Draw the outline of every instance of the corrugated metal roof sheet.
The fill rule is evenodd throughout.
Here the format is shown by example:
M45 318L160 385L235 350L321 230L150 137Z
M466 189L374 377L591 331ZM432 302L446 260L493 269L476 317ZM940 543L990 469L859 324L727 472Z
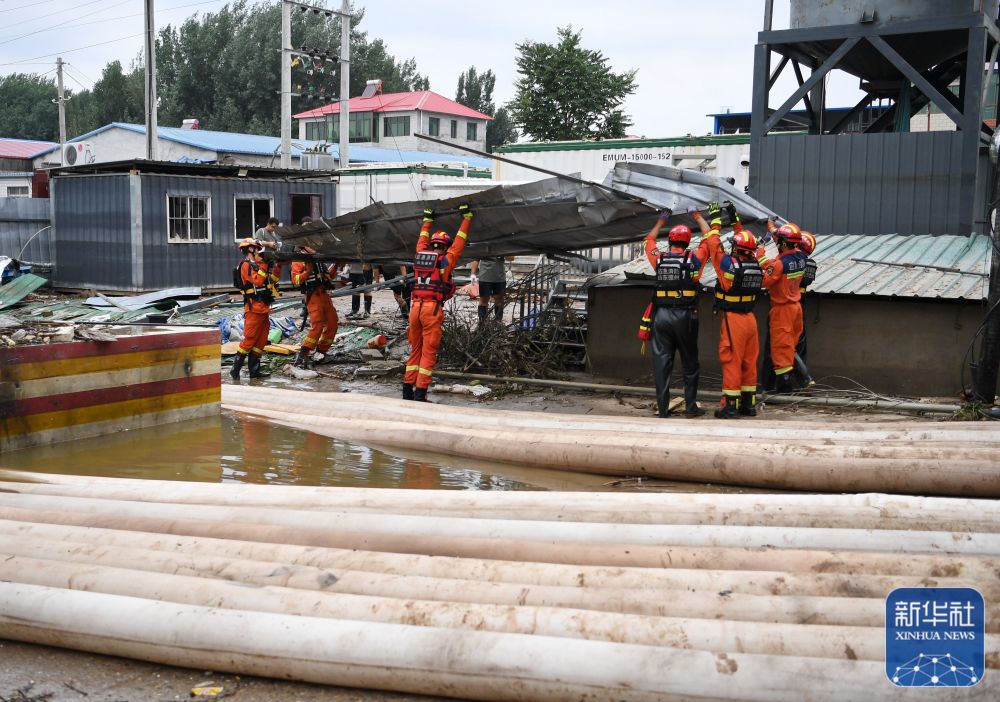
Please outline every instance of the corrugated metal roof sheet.
M468 118L492 120L491 116L487 115L432 91L423 91L377 94L369 98L354 97L349 100L349 112L387 112L417 110L423 110ZM294 118L310 118L339 113L340 105L339 101L310 110L295 114Z
M819 237L814 257L818 265L817 279L810 288L810 293L927 299L982 300L988 297L988 278L992 249L989 237L976 234L969 236L945 235L844 235ZM600 274L591 280L591 285L610 285L623 283L628 279L652 278L652 270L644 256ZM702 275L702 282L706 287L714 285L715 275L710 264ZM773 256L777 254L773 244L768 244L768 253Z
M30 159L42 153L49 151L58 146L58 144L46 141L16 139L14 138L0 138L0 158L26 159Z
M280 151L281 137L169 127L158 127L159 138L210 151L267 156L275 155ZM420 151L402 151L391 148L351 145L349 149L350 163L464 163L473 168L491 169L491 160L468 155ZM325 153L339 159L339 145L310 140L293 139L291 143L292 156L298 158L305 151L325 147ZM115 122L70 140L72 142L85 141L95 135L113 128L119 128L145 135L145 125Z

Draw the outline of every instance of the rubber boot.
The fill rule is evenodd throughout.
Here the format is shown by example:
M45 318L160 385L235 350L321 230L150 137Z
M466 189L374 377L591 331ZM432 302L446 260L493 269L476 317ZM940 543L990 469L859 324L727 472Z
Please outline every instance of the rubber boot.
M238 381L239 379L241 370L247 358L247 354L238 352L232 366L230 373L232 379Z
M402 400L415 400L414 388L415 387L411 384L403 382L402 387Z
M804 360L797 352L794 361L794 369L795 379L803 389L807 389L815 385L815 381L812 377Z
M495 320L502 322L503 318L503 312L504 308L496 304L493 309Z
M311 350L304 346L301 345L293 364L296 367L307 369L311 366L310 358L311 354Z
M793 394L797 389L796 385L794 382L791 371L776 376L776 384L774 394Z
M265 378L270 377L270 373L261 369L261 355L252 353L249 356L248 369L249 367L249 376L251 379L260 378Z
M739 415L744 416L753 417L757 416L756 403L756 393L754 392L745 391L741 393L741 399L739 409Z
M705 415L705 410L698 405L696 400L700 376L700 369L692 373L684 373L684 380L685 416L690 418Z
M488 307L485 305L481 305L477 308L480 325L486 322L488 318Z
M364 312L362 316L363 319L368 319L371 315L371 311L373 302L373 298L369 296L364 296Z
M413 398L415 401L422 402L428 402L427 395L427 388L415 388Z
M739 399L725 394L721 406L714 411L714 416L719 419L735 419L739 417Z

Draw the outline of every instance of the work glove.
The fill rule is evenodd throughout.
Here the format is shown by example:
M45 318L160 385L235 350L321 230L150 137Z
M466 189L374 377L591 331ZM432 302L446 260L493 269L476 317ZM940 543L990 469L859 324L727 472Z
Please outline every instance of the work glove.
M474 216L470 206L467 204L462 204L458 206L458 212L466 219L470 219Z
M701 212L697 207L693 206L689 206L687 210L688 215L695 219L701 217Z
M673 213L670 208L664 208L659 211L659 221L666 224L669 219Z
M423 209L423 222L428 223L433 222L434 216L434 211L431 209Z
M739 216L735 206L732 202L727 200L723 204L726 212L728 216L730 225L740 222Z
M710 203L706 211L705 217L711 225L721 225L721 208L718 202Z

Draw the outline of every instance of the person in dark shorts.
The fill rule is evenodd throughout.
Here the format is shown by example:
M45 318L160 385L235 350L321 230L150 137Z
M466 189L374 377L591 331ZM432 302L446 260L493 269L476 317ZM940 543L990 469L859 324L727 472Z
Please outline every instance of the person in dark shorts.
M506 285L505 257L499 257L480 259L471 263L471 270L474 282L479 282L479 300L478 315L481 323L487 320L489 312L489 305L491 298L494 305L493 311L496 319L502 322ZM508 256L506 260L514 260Z
M357 288L362 286L371 284L373 281L373 272L371 264L356 262L352 262L350 266L349 281L352 288ZM352 308L350 313L345 317L348 319L369 318L371 313L373 298L372 290L364 292L364 313L360 314L361 298L361 294L352 294Z

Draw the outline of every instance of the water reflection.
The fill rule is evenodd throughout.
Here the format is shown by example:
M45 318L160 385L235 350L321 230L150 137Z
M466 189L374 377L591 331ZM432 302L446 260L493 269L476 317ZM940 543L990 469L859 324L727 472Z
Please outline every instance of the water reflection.
M464 465L455 465L425 457L405 457L283 426L225 410L220 416L114 434L41 448L9 452L0 457L0 467L37 472L154 479L323 486L392 487L427 489L527 490L544 488L544 480L534 482Z

